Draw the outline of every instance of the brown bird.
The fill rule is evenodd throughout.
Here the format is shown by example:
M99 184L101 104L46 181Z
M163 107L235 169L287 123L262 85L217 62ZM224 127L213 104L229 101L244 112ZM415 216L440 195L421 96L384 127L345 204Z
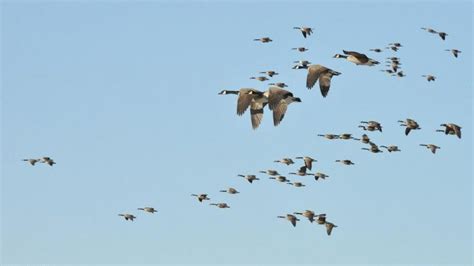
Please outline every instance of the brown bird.
M308 72L306 82L306 87L309 89L313 88L316 82L319 80L319 84L321 93L323 97L326 97L329 91L332 77L340 75L341 73L328 68L318 64L316 65L310 65L308 68Z
M210 205L217 206L219 208L230 208L230 206L226 203L210 203Z
M268 179L273 179L279 182L290 182L290 180L289 180L284 176L278 176L276 177L271 177Z
M302 157L295 157L295 159L303 159L305 165L308 170L312 170L312 164L313 162L317 162L318 161L310 157L306 156Z
M384 151L381 151L375 143L371 142L369 142L370 146L371 146L369 150L369 148L360 148L363 150L367 150L373 153L380 153Z
M374 129L379 131L382 132L382 127L380 123L376 121L360 121L360 123L367 124L367 127L375 128ZM369 131L373 131L371 130L369 129Z
M409 118L408 117L405 121L399 120L400 126L404 126L406 127L405 131L405 135L408 135L411 130L417 130L422 129L418 126L420 125L414 120Z
M278 75L280 74L272 70L268 70L270 71L263 71L258 73L262 74L266 74L270 77L273 77L274 75Z
M304 176L308 175L312 175L311 173L307 173L307 167L305 166L303 166L299 168L298 172L292 172L288 174L295 175Z
M270 79L266 78L268 77L262 76L258 76L260 77L250 77L250 79L254 79L262 82Z
M300 221L297 217L291 214L287 214L286 216L277 216L277 218L287 219L287 220L291 222L291 223L294 227L296 226L296 222L299 221Z
M342 50L345 55L337 54L332 57L337 58L343 58L357 65L362 65L373 66L377 64L379 64L379 62L375 60L368 57L364 54L353 51L348 51Z
M454 56L455 57L457 58L459 53L463 52L457 49L447 49L444 51L450 51Z
M437 80L436 79L436 77L432 75L423 75L421 76L426 78L428 82L433 81Z
M124 214L118 214L118 216L121 216L125 218L125 220L135 221L134 220L136 217L135 216L131 214L126 213Z
M289 182L286 184L292 185L296 187L305 187L305 185L301 182Z
M304 47L298 47L296 48L292 48L292 50L296 50L300 52L304 52L310 50Z
M334 162L340 162L345 165L354 165L354 163L350 160L337 160Z
M253 183L253 181L257 180L261 180L254 175L237 175L240 177L244 177L249 183Z
M234 188L230 187L226 190L221 190L218 192L225 192L231 194L236 194L241 193Z
M294 161L290 158L284 158L282 159L273 161L275 162L282 163L287 165L294 164Z
M202 202L204 200L210 200L210 198L208 198L207 194L191 194L191 196L193 196L197 198L199 202Z
M339 137L338 135L332 134L318 134L318 136L323 137L327 139L333 140L334 139L338 139Z
M431 150L432 153L435 154L437 149L440 149L440 147L433 144L420 144L420 146L424 146L428 148L427 149Z
M445 132L446 135L450 134L454 134L459 138L461 138L461 127L457 125L452 123L447 123L449 124L442 124L439 126L444 126L445 128L444 132Z
M138 208L138 210L142 210L146 212L153 213L157 212L157 210L152 207L144 207L142 208Z
M338 226L330 222L327 222L325 223L326 229L328 236L330 236L333 229L334 228L338 227Z
M376 48L374 49L368 49L371 51L378 53L382 52L382 49Z
M263 43L266 43L274 41L270 38L268 37L261 37L263 38L254 39L254 41L259 41Z
M329 178L329 176L323 173L319 172L318 172L314 174L315 180L318 181L318 179L322 179L325 180L328 176Z
M398 146L393 145L385 146L383 145L379 147L384 148L386 148L388 152L394 152L401 151L398 147Z
M33 166L38 162L42 161L40 160L42 159L24 159L21 161L26 161L32 165Z
M297 29L301 31L303 35L304 39L305 38L313 33L313 28L307 27L294 27L294 29Z

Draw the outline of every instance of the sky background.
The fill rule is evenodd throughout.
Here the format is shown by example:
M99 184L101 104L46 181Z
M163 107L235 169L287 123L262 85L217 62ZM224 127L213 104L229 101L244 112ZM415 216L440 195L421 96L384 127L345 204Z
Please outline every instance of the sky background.
M8 264L124 263L129 264L163 263L202 264L214 263L325 264L472 264L472 2L467 2L279 2L113 2L105 1L49 2L1 1L2 170L1 189L1 263ZM283 81L303 102L292 104L280 126L274 127L268 109L259 129L252 130L248 112L239 118L235 113L237 97L217 95L220 90L248 87L266 91L268 84L248 79L270 68L279 72L271 81ZM317 159L313 172L322 171L331 177L318 183L311 177L286 176L306 184L302 189L271 181L263 174L258 175L262 180L250 184L236 174L257 174L259 170L274 169L285 175L296 170L302 162L289 166L272 163L275 159L307 155ZM364 133L358 126L360 120L377 120L383 124L383 133L369 132L372 141L380 145L397 144L403 152L374 154L360 149L365 145L355 141L330 141L316 136L323 133L351 133L358 137ZM306 70L291 70L292 61L304 59L327 66L343 74L333 78L328 98L322 98L318 88L306 90ZM365 67L331 57L344 49L362 52L380 61L389 56L400 56L405 78L395 78L379 71L385 66ZM327 213L328 220L339 226L328 237L323 226L312 224L303 219L296 227L276 216L306 209ZM463 139L434 132L446 121L462 125ZM208 193L213 202L227 202L231 209L219 209L197 201L190 193ZM397 121L406 118L417 119L422 129L405 136ZM57 163L53 168L43 164L32 167L21 159L51 156ZM382 48L393 41L404 45L397 54L387 50L379 54L369 52L369 48ZM305 40L293 26L314 26L314 34ZM430 27L448 33L446 41L419 28ZM419 143L434 143L442 148L434 156ZM139 218L129 223L116 215L128 211ZM159 210L154 214L141 213L136 208L151 205ZM231 186L242 192L235 196L217 192ZM335 159L351 159L356 165L346 166L335 163ZM267 45L251 40L265 36L275 40ZM429 84L422 76L433 73L439 79ZM452 48L461 49L459 59L444 50ZM290 49L299 46L310 48L307 53L299 53Z

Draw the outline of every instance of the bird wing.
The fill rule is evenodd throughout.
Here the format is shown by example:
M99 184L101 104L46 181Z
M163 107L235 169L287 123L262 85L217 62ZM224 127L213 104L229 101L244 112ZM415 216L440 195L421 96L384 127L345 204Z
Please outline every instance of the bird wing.
M296 219L291 219L290 221L293 226L295 227L296 225Z
M237 113L239 116L244 114L247 109L250 105L254 97L255 96L251 94L247 94L253 89L240 89L237 104Z
M329 91L330 86L331 82L332 74L329 72L328 72L321 75L319 80L320 90L323 97L326 97Z
M326 223L326 230L328 235L331 235L332 230L334 226L330 223Z
M327 68L323 66L319 65L313 65L308 68L308 70L306 86L309 89L311 89L315 84L319 78L321 74L325 71L327 71Z
M252 127L254 129L258 128L263 118L264 109L263 111L264 104L256 101L252 101L250 107L250 112Z
M312 160L309 158L305 158L304 160L306 168L310 170L312 170Z
M405 131L405 135L408 135L411 130L411 128L410 127L406 127Z
M458 126L454 126L456 125L452 126L453 129L455 133L458 138L461 138L461 128Z
M278 126L283 119L285 114L287 110L288 105L285 100L281 99L279 103L273 108L273 118L274 126Z
M369 61L369 58L364 54L359 53L354 51L347 51L343 50L343 53L347 55L351 55L357 58L361 63L365 63Z

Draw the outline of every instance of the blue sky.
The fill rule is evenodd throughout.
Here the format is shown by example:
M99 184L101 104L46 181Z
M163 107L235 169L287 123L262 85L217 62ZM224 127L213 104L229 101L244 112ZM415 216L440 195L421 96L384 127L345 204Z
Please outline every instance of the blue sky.
M159 263L206 264L210 263L353 264L472 264L472 2L420 2L416 3L338 2L139 2L28 2L2 1L1 73L2 89L2 231L2 264L122 263L133 264ZM251 130L249 115L235 116L236 97L216 95L220 90L250 87L265 90L268 85L248 78L270 68L280 73L273 81L284 81L302 102L291 105L281 125L274 128L268 110L259 129ZM273 163L278 158L309 155L319 161L314 168L330 175L329 179L316 183L311 177L293 178L308 185L300 189L277 183L260 174L261 181L251 184L236 176L273 168L284 174L295 171L300 165L286 166ZM368 133L372 140L379 145L396 144L403 152L374 154L361 150L364 145L355 141L331 141L315 136L319 133L364 133L357 127L360 120L378 120L384 127L384 133ZM291 70L292 61L303 59L327 66L343 74L333 78L328 98L322 98L317 87L310 91L305 88L306 70ZM331 57L343 49L359 51L383 62L386 56L400 56L406 78L390 77L379 71L384 66L366 67ZM327 213L328 219L339 226L329 238L322 227L303 220L295 227L275 216L307 209ZM434 132L445 121L463 126L463 139ZM223 210L197 202L190 193L208 193L213 202L227 201L232 208ZM410 117L418 121L423 129L405 136L397 121ZM20 159L50 155L57 163L53 168L45 165L29 166ZM392 42L400 42L405 46L398 52L371 53L369 48L382 48ZM314 26L314 34L305 40L293 26ZM448 33L446 41L419 28L430 27ZM116 215L122 212L132 212L139 218L131 224ZM435 143L442 148L434 156L419 143ZM217 192L231 185L242 193L235 196ZM135 210L144 206L155 206L159 212L151 215ZM275 41L265 45L251 40L268 35ZM355 166L345 167L333 161L347 158L355 162ZM433 73L439 79L429 84L422 76ZM457 59L443 49L463 50ZM307 53L298 53L289 49L301 46L309 48Z

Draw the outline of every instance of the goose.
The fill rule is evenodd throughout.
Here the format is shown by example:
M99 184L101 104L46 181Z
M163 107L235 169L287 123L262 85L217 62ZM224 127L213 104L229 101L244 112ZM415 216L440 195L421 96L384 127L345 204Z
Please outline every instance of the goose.
M295 228L296 226L296 222L299 221L300 221L297 217L291 214L287 214L286 216L277 216L277 218L280 218L285 219L291 222L291 223Z
M262 173L265 173L271 176L274 176L279 175L278 171L270 169L271 170L262 171L264 170L258 172Z
M262 74L266 74L270 77L273 77L274 75L278 75L280 74L272 70L268 70L270 71L263 71L258 73Z
M144 207L142 208L138 208L138 210L140 210L150 213L154 213L158 211L152 207Z
M383 145L379 147L384 148L386 148L388 152L393 152L402 151L397 147L399 146L393 145L385 146Z
M440 147L433 144L420 144L420 146L424 146L428 149L431 150L432 153L435 154L437 149L440 149Z
M334 139L338 139L339 137L338 135L332 134L318 134L318 136L323 137L330 140Z
M367 150L373 153L381 153L384 151L381 151L377 145L375 143L371 142L369 143L371 147L370 146L370 150L369 148L360 148L363 150Z
M405 77L406 75L402 72L404 71L400 71L396 74L392 74L392 76Z
M454 56L455 57L457 58L459 53L463 52L457 49L447 49L444 51L450 51Z
M302 166L302 168L301 166L297 172L292 172L288 174L295 175L304 176L308 175L312 175L311 173L307 173L307 168L306 166Z
M444 133L445 132L446 136L448 134L456 134L456 135L460 140L461 136L461 127L453 123L445 123L440 125L445 127Z
M118 216L120 216L124 217L125 220L135 221L134 220L136 217L135 216L131 214L126 213L124 214L118 214Z
M403 47L401 43L395 42L397 43L389 43L388 45L400 48L401 47Z
M232 90L222 90L218 95L226 95L231 94L238 95L237 106L237 115L242 116L245 112L250 106L250 113L252 126L253 130L258 128L263 118L263 109L269 100L259 91L252 88L242 88L238 91ZM254 93L248 93L252 91Z
M296 187L305 187L305 185L301 182L289 182L286 184L292 185Z
M338 138L339 139L345 140L352 139L353 139L352 134L344 133L342 134L340 134Z
M372 66L378 64L379 64L379 62L368 57L364 54L353 51L347 51L343 50L344 55L338 54L334 55L334 58L343 58L357 65L363 65Z
M436 130L436 132L440 132L445 133L445 130L441 129L437 129L439 130ZM450 132L446 134L449 135L447 134L451 135L455 135L455 132L453 131L448 131Z
M303 35L304 39L305 38L313 33L313 28L307 27L294 27L294 29L297 29L301 31Z
M316 220L317 224L324 225L326 222L326 214L321 214L319 215L318 215Z
M294 69L307 69L309 64L310 64L312 63L306 60L301 60L299 61L295 61L293 62L297 64L292 67Z
M292 214L301 215L305 217L309 219L308 220L312 223L314 222L314 218L320 216L313 213L315 212L310 210L306 210L303 212L295 212Z
M350 160L344 159L346 160L337 160L334 162L339 162L345 165L354 165L354 163Z
M290 180L289 180L284 176L280 176L282 175L275 177L271 177L268 179L273 179L279 182L290 182Z
M358 127L363 129L365 131L371 131L371 132L376 130L377 129L373 126L367 125L368 126L360 125Z
M231 194L236 194L241 193L234 188L230 187L226 190L220 190L220 192L225 192Z
M438 34L442 40L445 40L447 35L449 35L447 33L443 32L438 32Z
M191 194L191 196L193 196L197 198L199 202L203 202L203 200L210 200L210 197L209 199L207 194Z
M274 83L269 83L269 85L278 86L276 87L284 88L289 86L285 83L283 82L282 82L278 82Z
M360 141L365 144L369 144L370 143L370 139L367 134L363 134L361 138L362 139L352 138L355 140ZM359 127L361 127L360 125ZM364 127L363 125L362 127Z
M259 94L264 96L268 101L269 109L273 111L273 118L274 126L278 126L284 117L288 107L291 103L296 102L301 102L301 99L297 97L294 97L292 93L279 87L271 86L267 91L263 93L254 91L247 92L250 94Z
M384 72L385 72L389 74L391 74L395 73L394 70L390 69L384 69L379 71Z
M365 124L369 125L368 126L368 127L372 127L377 130L381 132L382 132L382 128L381 123L380 123L376 121L360 121L360 123Z
M249 183L253 183L253 181L257 180L261 180L254 175L237 175L240 177L244 177Z
M318 161L310 157L306 156L302 157L295 157L295 159L303 159L305 165L308 170L312 170L312 164L313 162L317 162Z
M323 173L319 172L318 172L314 174L315 180L318 181L318 179L322 179L325 180L328 176L329 178L329 176Z
M372 49L368 49L371 51L378 53L382 52L382 49L376 48Z
M428 82L435 81L436 79L436 77L432 75L423 75L421 76L426 78Z
M436 34L439 33L435 30L431 28L427 28L423 27L421 29L425 30L430 33Z
M414 120L409 118L408 118L404 121L400 120L397 122L401 123L400 126L404 126L406 127L405 131L405 135L408 135L411 130L420 130L419 124Z
M44 163L46 163L51 166L54 166L52 165L56 164L56 162L54 162L54 160L49 157L42 157L41 161L39 162Z
M254 41L258 41L264 43L268 43L273 41L271 38L267 37L264 37L260 38L254 39Z
M250 77L250 79L254 79L262 82L270 79L266 78L268 77L263 76L259 76L257 77Z
M399 62L400 58L398 57L388 57L385 59L388 59L392 61L396 61Z
M333 70L321 65L317 64L315 65L310 65L308 68L308 72L306 82L306 87L309 89L313 88L316 82L319 80L319 85L321 93L323 97L326 97L329 91L332 77L340 75L341 73Z
M338 227L338 226L330 222L326 222L325 224L326 228L326 233L327 231L328 236L330 236L333 229L334 228Z
M395 46L389 46L384 48L389 49L390 49L396 52L399 50L399 47Z
M210 203L210 205L215 206L217 206L219 208L230 208L230 206L226 203Z
M292 50L296 50L300 52L304 52L310 50L304 47L298 47L296 48L292 48Z
M294 161L290 158L284 158L282 159L273 161L275 162L282 163L288 165L294 164Z
M32 165L33 166L35 166L36 163L41 161L41 159L24 159L21 161L26 161Z

